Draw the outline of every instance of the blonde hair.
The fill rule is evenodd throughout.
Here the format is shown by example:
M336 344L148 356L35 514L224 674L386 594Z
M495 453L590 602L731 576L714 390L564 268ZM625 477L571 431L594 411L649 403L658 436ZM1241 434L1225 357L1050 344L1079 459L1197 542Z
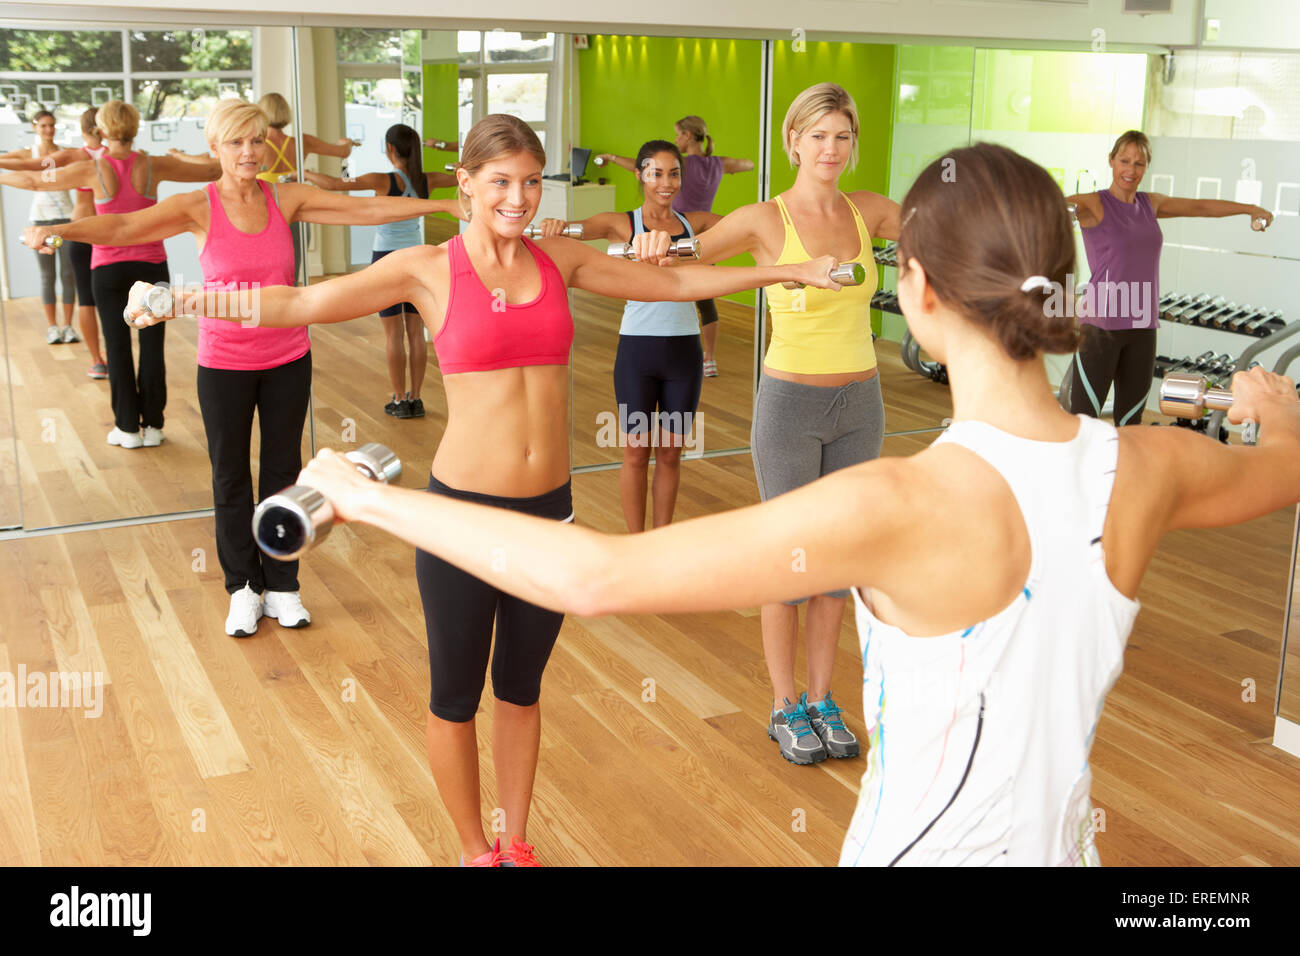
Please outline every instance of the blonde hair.
M490 114L473 126L462 144L460 158L455 167L457 171L463 169L471 176L475 175L489 162L503 156L521 152L529 153L544 168L546 161L545 151L535 131L521 119L509 114ZM462 207L468 214L470 210L469 197L458 187L458 199Z
M260 98L257 105L264 111L269 127L281 130L292 122L292 112L286 99L280 94L272 92L266 94Z
M237 98L228 98L220 101L211 112L205 126L205 138L211 144L220 144L246 132L251 132L254 136L265 137L269 123L265 113L261 107Z
M1136 146L1144 152L1147 162L1150 163L1152 154L1150 144L1146 135L1140 131L1130 130L1122 134L1116 141L1108 157L1113 160L1125 146L1132 145Z
M679 120L673 125L690 136L698 143L708 143L704 155L713 155L713 142L711 137L708 133L707 125L703 119L696 115L688 115Z
M139 112L135 107L120 100L109 100L99 107L96 114L96 122L104 137L128 143L132 142L137 134L139 126Z
M858 161L859 119L855 102L849 93L837 84L826 82L810 87L801 92L790 105L782 124L783 145L792 167L799 166L797 155L793 148L791 133L797 138L827 114L837 112L844 114L849 121L852 135L852 151L847 169L852 170Z

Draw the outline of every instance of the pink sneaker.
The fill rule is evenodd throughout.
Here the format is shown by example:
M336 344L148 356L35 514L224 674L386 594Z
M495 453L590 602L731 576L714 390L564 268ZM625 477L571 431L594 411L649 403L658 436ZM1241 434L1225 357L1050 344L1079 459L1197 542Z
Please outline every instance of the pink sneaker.
M502 867L540 867L541 865L534 855L534 847L516 837L509 848L501 854L501 860L498 865Z
M459 867L500 867L505 856L500 852L500 842L498 838L491 849L467 862L461 855Z

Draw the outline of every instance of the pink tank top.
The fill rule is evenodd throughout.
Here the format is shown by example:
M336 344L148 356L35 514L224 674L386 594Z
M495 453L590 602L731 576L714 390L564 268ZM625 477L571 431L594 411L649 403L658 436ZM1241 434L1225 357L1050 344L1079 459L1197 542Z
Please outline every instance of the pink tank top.
M136 158L141 154L133 152L130 157L124 160L114 158L105 153L101 158L111 164L117 176L118 188L115 196L105 200L95 199L96 214L125 214L154 206L158 200L139 194L131 182L131 169ZM91 269L105 265L129 261L159 263L166 262L166 252L162 241L130 246L92 246ZM146 186L146 193L151 188L151 177Z
M105 152L107 147L101 145L100 147L93 149L83 146L82 150L89 156L91 160L98 160ZM77 187L75 191L80 192L93 193L93 189L86 187Z
M539 365L568 365L574 331L566 287L555 264L533 241L523 240L541 272L541 289L536 299L524 304L504 304L483 285L465 251L462 239L458 234L447 243L450 256L450 288L444 324L432 342L443 374Z
M260 233L250 234L238 230L225 214L215 182L206 186L210 209L210 223L207 239L199 256L206 289L241 292L267 286L294 286L294 255L290 228L280 211L271 186L258 180L268 211L267 225ZM254 326L222 319L199 316L198 323L197 363L203 367L228 370L257 370L277 367L299 359L310 350L308 328L273 328ZM240 295L241 304L249 300L248 296Z

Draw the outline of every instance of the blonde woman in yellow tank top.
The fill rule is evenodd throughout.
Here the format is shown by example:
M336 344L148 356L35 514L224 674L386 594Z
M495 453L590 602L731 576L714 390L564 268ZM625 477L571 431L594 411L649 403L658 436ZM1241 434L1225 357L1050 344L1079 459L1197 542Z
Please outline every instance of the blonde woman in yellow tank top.
M782 126L784 147L797 172L794 186L777 198L733 211L701 238L703 260L714 263L748 251L759 265L787 264L826 255L863 264L868 281L836 290L766 288L773 330L755 403L751 444L761 498L766 500L807 484L832 471L879 457L885 421L870 327L870 301L877 285L871 237L899 238L899 205L870 191L841 192L837 184L844 169L856 163L859 123L853 97L836 84L822 83L803 91L790 106ZM831 679L847 591L812 596L806 600L807 679L803 695L795 683L799 601L762 606L763 647L773 688L774 706L768 730L786 760L807 765L831 757L855 757L861 752L858 741L843 723L831 695ZM817 555L795 555L790 560L817 561Z

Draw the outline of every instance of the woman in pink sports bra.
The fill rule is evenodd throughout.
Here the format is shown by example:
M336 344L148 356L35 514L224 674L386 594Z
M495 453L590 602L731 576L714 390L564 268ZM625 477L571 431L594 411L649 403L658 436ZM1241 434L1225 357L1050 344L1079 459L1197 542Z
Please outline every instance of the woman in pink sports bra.
M412 302L428 324L443 374L449 420L431 466L430 493L563 522L573 518L569 479L568 366L573 327L566 296L568 287L645 301L694 301L768 283L791 281L837 290L828 273L836 262L828 256L795 265L752 269L687 266L672 268L614 259L578 241L556 237L540 245L521 237L540 204L545 153L534 131L514 116L491 115L474 126L465 140L456 173L470 226L445 244L397 250L362 271L302 289L264 288L256 299L263 325L309 325L367 316L395 302ZM424 552L416 552L416 567L428 632L432 689L427 724L428 755L438 790L459 834L463 862L472 865L539 865L525 838L541 733L539 701L542 672L562 623L562 615L508 595ZM493 724L497 790L508 847L487 843L482 824L475 717L490 656L495 700ZM654 232L634 237L640 258L667 266L668 233ZM210 293L206 312L238 317L238 303L226 293ZM500 561L510 562L511 542L483 539ZM138 322L161 321L132 308ZM531 576L537 568L518 566L515 573ZM187 315L200 306L183 302Z
M160 241L123 248L94 247L91 259L92 295L102 322L114 426L106 438L109 444L129 449L157 446L162 442L166 395L164 337L158 330L141 330L139 363L137 369L129 329L124 329L121 318L129 290L134 281L167 282L166 252ZM122 101L112 100L99 107L95 118L107 148L96 161L75 163L56 170L52 178L44 172L17 172L0 175L0 183L37 191L85 188L93 190L93 200L98 214L127 212L152 207L156 202L156 186L162 181L207 182L219 175L217 163L201 166L167 157L154 157L131 149L139 124L139 111ZM34 227L31 231L43 236L65 231L69 226Z
M311 380L310 342L306 328L246 327L203 317L199 319L197 391L211 461L218 555L231 601L225 633L239 637L253 635L262 616L274 617L285 627L303 627L311 621L298 593L297 562L263 561L250 533L254 502L249 449L255 410L260 424L259 498L270 495L291 484L301 466L300 451ZM206 288L244 290L251 287L294 284L293 248L288 225L296 220L336 223L375 224L456 209L454 201L350 198L301 185L270 185L256 178L264 157L267 120L260 108L239 99L222 100L209 116L205 133L222 172L219 181L127 215L102 215L53 230L31 230L27 240L39 246L51 232L94 243L97 247L151 243L187 232L196 236ZM104 321L129 335L119 309L116 319Z

